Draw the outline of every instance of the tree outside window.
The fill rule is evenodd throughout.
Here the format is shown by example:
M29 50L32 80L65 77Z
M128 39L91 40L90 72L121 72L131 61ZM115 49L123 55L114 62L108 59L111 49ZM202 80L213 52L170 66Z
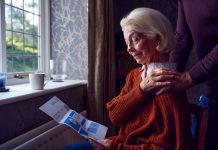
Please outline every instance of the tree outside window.
M25 72L34 71L38 69L38 61L40 57L39 52L39 44L40 46L39 39L40 38L39 31L39 19L40 15L38 10L39 2L38 0L5 0L5 17L6 39L5 38L6 45L6 52L7 72Z

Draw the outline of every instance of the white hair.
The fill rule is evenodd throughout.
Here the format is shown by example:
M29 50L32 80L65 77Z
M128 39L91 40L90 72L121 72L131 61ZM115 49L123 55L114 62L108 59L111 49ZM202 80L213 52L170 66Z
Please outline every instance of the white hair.
M166 18L163 14L156 10L149 8L137 8L133 10L119 22L123 30L125 26L130 26L132 27L134 31L139 32L144 34L149 38L153 38L157 36L158 35L160 39L159 47L157 50L158 51L162 53L168 53L174 48L175 44L173 29L171 24L167 17Z

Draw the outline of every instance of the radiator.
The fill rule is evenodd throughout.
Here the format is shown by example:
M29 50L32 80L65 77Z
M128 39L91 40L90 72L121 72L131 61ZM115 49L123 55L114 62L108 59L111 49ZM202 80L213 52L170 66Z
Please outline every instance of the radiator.
M0 146L0 149L3 150L7 150L11 149L18 150L58 150L62 147L66 145L79 142L84 141L84 138L82 137L76 132L71 128L65 125L61 124L56 124L55 126L44 132L28 140L21 144L14 146L12 145L14 145L25 138L25 136L21 136ZM81 114L84 116L86 116L86 111L83 111ZM31 132L27 134L30 136ZM40 129L39 127L37 130ZM41 129L43 127L42 125ZM35 131L33 132L32 130L33 134Z

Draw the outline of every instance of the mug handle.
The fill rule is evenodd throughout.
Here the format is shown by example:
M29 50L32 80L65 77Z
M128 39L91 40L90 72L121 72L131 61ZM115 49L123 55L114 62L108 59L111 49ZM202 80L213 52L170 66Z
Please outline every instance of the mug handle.
M43 87L45 87L45 85L50 81L50 77L49 79L45 79ZM46 78L46 74L45 77L43 78Z

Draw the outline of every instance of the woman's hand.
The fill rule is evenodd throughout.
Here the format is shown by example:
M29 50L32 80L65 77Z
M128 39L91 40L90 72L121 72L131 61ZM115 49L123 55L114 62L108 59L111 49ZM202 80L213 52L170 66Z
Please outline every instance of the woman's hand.
M103 146L104 144L105 150L109 150L111 146L112 140L106 139L102 140L98 140L98 142L102 144Z
M93 148L96 150L109 150L111 146L112 141L108 139L100 140L96 141L92 139L89 139L90 144L92 144Z
M176 71L169 70L163 69L156 69L149 75L144 79L142 81L140 84L140 87L142 91L144 94L151 93L157 95L158 95L170 90L173 91L182 91L187 89L192 86L194 84L189 73L188 72L180 73Z
M163 93L164 92L168 89L171 84L171 80L175 78L175 73L173 72L169 72L165 70L160 69L156 69L156 70L151 72L151 73L146 75L146 77L142 80L140 84L140 88L143 93L144 94L151 93L156 95L159 92Z

